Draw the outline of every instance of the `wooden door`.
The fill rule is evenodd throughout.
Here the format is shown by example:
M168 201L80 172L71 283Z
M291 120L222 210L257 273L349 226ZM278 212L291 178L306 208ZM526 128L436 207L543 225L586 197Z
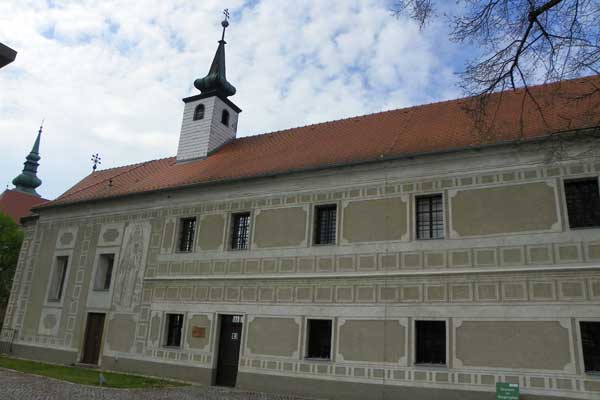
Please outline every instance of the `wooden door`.
M100 352L105 315L101 313L88 313L85 335L82 363L91 364L98 364Z
M242 329L242 316L236 315L221 315L220 320L220 326L219 347L217 365L216 384L222 386L235 387L238 369Z

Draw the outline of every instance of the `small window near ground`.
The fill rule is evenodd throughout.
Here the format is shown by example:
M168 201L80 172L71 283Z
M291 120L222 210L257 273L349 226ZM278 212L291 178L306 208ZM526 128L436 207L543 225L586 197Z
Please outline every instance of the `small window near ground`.
M178 251L183 252L191 252L193 248L193 242L195 233L196 219L194 216L189 218L182 218L180 221L180 226L178 246Z
M111 281L114 263L114 254L101 254L99 257L97 269L95 279L94 286L94 290L99 291L108 291L110 288Z
M53 301L57 302L61 300L65 281L68 263L68 256L58 256L56 260L52 274L50 284L50 288L48 296L48 301Z
M332 244L336 244L336 221L337 207L334 203L333 205L321 205L315 207L315 219L314 224L315 228L314 239L314 244L323 245Z
M581 321L580 325L582 348L584 363L585 372L600 372L600 321Z
M194 111L193 120L200 120L204 118L205 107L203 104L199 104L195 109Z
M182 330L184 317L183 314L166 314L166 329L165 346L172 347L179 347L181 343Z
M591 179L586 179L567 181L564 184L566 201L570 228L596 227L600 227L600 198L598 185L598 181L595 177Z
M229 122L230 116L229 112L227 110L223 110L222 112L221 119L221 123L226 126L229 126Z
M420 364L433 364L446 365L446 321L415 321L416 341L416 354L415 363Z
M307 329L308 333L307 350L307 358L320 359L331 359L332 320L309 319Z
M243 250L248 249L249 239L250 213L238 213L232 215L231 250Z
M436 195L416 197L416 229L417 239L421 240L434 239L443 239L444 235L443 206L443 199L441 194Z

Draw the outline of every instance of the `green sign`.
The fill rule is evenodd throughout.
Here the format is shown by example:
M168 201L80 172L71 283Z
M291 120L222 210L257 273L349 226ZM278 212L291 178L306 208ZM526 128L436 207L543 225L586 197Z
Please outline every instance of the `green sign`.
M514 383L497 382L496 385L496 400L519 400L519 385Z

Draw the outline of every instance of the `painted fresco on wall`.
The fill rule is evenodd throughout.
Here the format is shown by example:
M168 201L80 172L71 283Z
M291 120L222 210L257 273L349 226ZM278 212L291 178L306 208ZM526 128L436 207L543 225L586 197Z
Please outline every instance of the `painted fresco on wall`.
M146 260L146 256L149 244L150 232L151 227L149 222L132 223L126 227L124 235L124 240L120 258L115 279L115 284L113 296L113 303L117 311L133 311L134 306L140 303L142 292L142 281L144 274Z

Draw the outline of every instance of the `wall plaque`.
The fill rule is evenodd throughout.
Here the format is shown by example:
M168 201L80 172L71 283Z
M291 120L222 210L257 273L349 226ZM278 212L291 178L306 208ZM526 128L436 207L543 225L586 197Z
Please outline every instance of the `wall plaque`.
M203 338L205 337L206 329L205 327L193 326L192 329L192 337Z
M519 390L519 386L518 384L502 382L496 382L496 400L519 400L520 396Z

